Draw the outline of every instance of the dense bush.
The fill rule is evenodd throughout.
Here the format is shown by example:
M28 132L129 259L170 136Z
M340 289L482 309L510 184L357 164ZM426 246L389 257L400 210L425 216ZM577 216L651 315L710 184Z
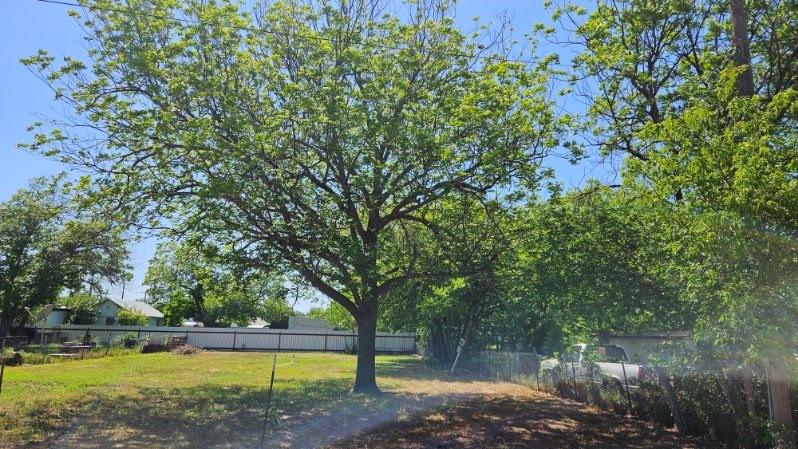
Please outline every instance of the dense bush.
M139 344L139 339L136 333L130 332L125 334L114 339L112 345L115 346L125 348L132 348Z
M131 310L123 309L118 314L117 320L120 325L141 326L147 325L148 321L148 317L139 311L135 310Z

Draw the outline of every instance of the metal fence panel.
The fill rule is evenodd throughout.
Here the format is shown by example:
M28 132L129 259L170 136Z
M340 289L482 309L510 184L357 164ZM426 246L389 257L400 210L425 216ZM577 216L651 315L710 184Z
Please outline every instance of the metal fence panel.
M352 331L296 330L235 328L195 328L173 327L77 325L65 325L54 327L36 327L37 334L46 335L49 341L81 340L88 333L98 344L107 345L122 336L132 333L138 338L160 341L164 341L170 337L186 337L188 344L207 349L244 350L287 350L310 351L334 351L338 352L352 350L357 347L357 333ZM390 333L378 332L375 341L377 351L385 353L414 353L416 346L416 336L411 333Z

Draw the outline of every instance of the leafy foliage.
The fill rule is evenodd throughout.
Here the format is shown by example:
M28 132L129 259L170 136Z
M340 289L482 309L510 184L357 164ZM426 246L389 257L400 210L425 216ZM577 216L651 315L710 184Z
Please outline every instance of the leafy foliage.
M127 253L120 229L93 209L78 205L79 198L69 193L70 186L59 179L52 180L36 179L28 189L22 189L0 205L0 334L4 334L12 325L24 322L30 317L27 311L56 300L65 288L76 292L88 284L99 288L98 282L102 279L118 280L125 275Z
M145 314L140 311L133 309L122 309L118 312L117 321L119 325L128 326L143 326L148 324L149 318Z
M89 293L84 291L75 292L60 298L58 302L70 309L66 322L69 324L84 325L94 324L98 315L98 306L102 303L102 299L94 296Z
M189 317L208 326L248 325L252 320L259 318L270 321L294 314L286 300L287 290L284 285L283 276L266 276L259 270L243 270L228 263L228 255L222 252L213 244L190 240L181 244L170 242L160 244L150 264L144 283L149 286L147 292L149 301L162 309L167 325L180 325Z

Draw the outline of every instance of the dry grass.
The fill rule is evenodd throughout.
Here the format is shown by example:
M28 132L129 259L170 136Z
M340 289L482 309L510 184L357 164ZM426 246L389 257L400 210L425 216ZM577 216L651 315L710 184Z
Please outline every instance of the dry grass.
M665 431L512 384L471 379L452 379L409 356L383 356L378 358L378 382L386 393L376 398L346 394L353 380L355 357L336 354L283 354L279 355L274 402L276 410L264 431L264 406L271 361L270 354L206 352L189 357L166 354L152 354L71 362L67 364L13 368L8 371L8 381L0 399L0 448L24 447L77 448L192 448L196 447L309 449L314 448L454 449L542 447L699 447Z

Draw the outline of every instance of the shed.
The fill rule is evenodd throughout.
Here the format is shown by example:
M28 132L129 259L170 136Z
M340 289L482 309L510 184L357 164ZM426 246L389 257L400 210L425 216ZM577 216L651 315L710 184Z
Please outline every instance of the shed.
M313 318L298 316L292 316L288 318L288 323L287 328L290 330L306 330L329 331L335 330L326 320L318 318Z
M687 331L671 331L667 332L654 332L642 334L622 334L600 333L596 334L601 345L614 345L623 348L626 352L631 362L636 363L644 363L652 355L658 353L666 342L681 341L687 343L692 343L692 337L691 332Z
M118 323L118 313L122 310L136 311L145 315L148 319L147 326L159 326L163 325L164 315L150 304L140 301L126 301L119 299L107 299L100 304L98 308L98 317L96 321L97 324L114 325Z

